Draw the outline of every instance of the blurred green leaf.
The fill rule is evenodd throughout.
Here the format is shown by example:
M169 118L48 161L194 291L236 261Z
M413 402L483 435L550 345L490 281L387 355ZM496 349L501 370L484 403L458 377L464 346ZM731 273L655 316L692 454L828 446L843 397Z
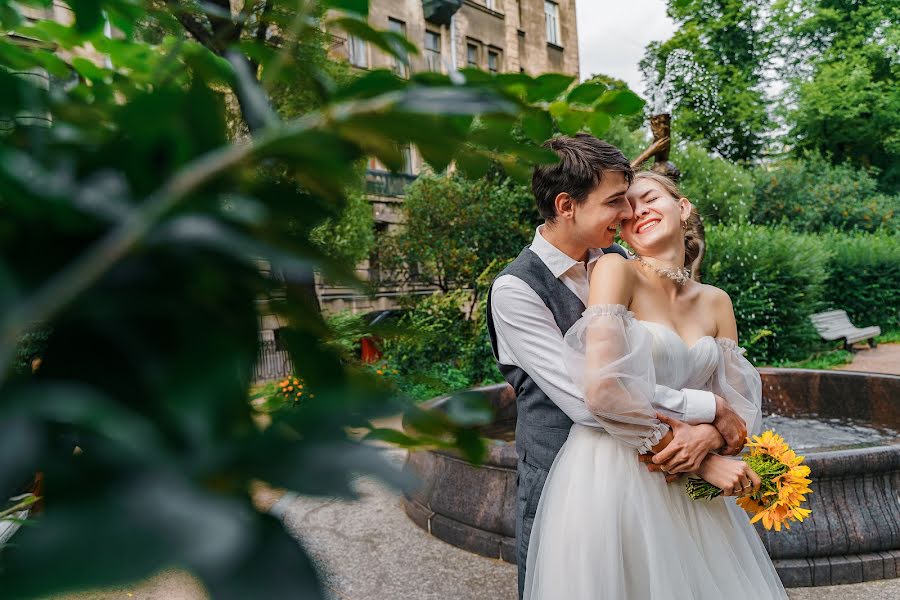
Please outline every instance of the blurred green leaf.
M335 91L331 99L337 101L353 99L362 99L375 97L382 94L399 91L405 89L407 85L406 81L397 77L393 72L383 69L376 69L365 73L359 77L353 79L348 83Z
M601 110L612 115L627 115L635 113L641 110L644 105L644 101L632 91L628 90L611 90L604 93L595 106L595 109Z
M362 16L367 16L369 13L369 4L368 0L323 0L324 5L330 8L355 13Z
M95 587L116 582L122 583L147 576L168 565L179 564L201 569L218 568L233 561L253 535L253 522L261 518L248 519L253 510L234 501L221 499L174 479L159 475L152 477L124 478L115 485L107 485L100 489L85 489L79 498L67 498L39 517L35 526L27 528L27 535L18 535L15 544L4 549L4 569L0 571L0 585L10 597L28 597L75 588ZM44 566L48 559L58 565L49 577Z
M587 118L587 125L592 134L597 137L602 138L610 127L612 121L609 115L604 112L596 112L596 111Z
M550 102L558 98L571 84L576 77L551 73L541 75L534 80L534 84L529 89L527 95L528 101L533 103L538 102Z
M85 33L92 32L102 27L104 22L103 11L103 2L100 0L70 0L69 4L75 14L75 25L78 30Z
M413 87L403 93L397 105L397 111L426 114L459 115L471 115L497 113L503 113L512 115L518 112L517 106L511 101L501 97L489 90L474 88L460 88Z
M270 105L267 97L256 79L255 74L251 72L247 59L240 53L233 51L228 51L225 56L232 67L236 77L236 92L241 102L242 113L251 131L257 131L271 127L278 123L278 117Z
M584 126L591 113L570 109L564 112L556 118L556 120L560 130L567 135L574 135L580 131Z
M586 82L577 86L567 95L567 102L577 104L590 105L600 98L608 89L605 85L591 82Z
M454 423L461 426L469 427L489 424L493 417L493 412L488 401L482 394L474 393L460 393L452 396L446 404L446 413L449 419Z
M411 437L401 432L394 429L373 429L364 436L364 441L381 441L400 446L409 448L421 445L421 441Z
M525 112L522 118L522 128L526 135L535 142L540 144L547 140L551 137L553 129L553 122L551 117L546 112L534 110Z
M461 152L457 156L456 161L458 166L469 178L476 179L483 177L488 173L491 167L491 159L475 149L471 148Z
M372 44L392 56L404 62L408 62L408 55L418 55L419 51L417 46L408 41L403 35L390 31L380 31L373 28L363 19L348 17L340 17L329 20L328 25L345 31L349 34Z

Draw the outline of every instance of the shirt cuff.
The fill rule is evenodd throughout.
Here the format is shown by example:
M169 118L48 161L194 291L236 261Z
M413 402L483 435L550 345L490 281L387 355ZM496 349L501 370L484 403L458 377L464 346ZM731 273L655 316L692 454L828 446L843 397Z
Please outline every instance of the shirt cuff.
M689 424L694 425L707 423L711 423L715 420L716 412L716 402L714 394L708 391L691 389L683 389L685 402L684 421Z

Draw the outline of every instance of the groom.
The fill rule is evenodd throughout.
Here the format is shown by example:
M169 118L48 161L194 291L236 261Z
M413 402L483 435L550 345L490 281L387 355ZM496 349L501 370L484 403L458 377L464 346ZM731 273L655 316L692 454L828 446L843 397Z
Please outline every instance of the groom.
M614 241L617 226L634 215L624 195L634 175L628 160L617 148L588 134L555 137L544 144L559 156L559 163L535 168L531 185L543 224L537 230L531 244L499 274L489 293L488 329L495 359L502 374L516 392L518 416L515 441L518 455L516 533L519 594L522 598L529 538L540 495L554 459L568 436L572 423L600 427L583 402L582 393L569 377L562 359L563 335L585 311L589 291L588 278L596 260L607 251L627 255ZM712 423L715 428L682 428L667 450L705 454L726 444L725 453L738 453L744 440L743 422L720 398L707 391L685 389L679 390L657 386L653 404L659 412L691 424Z

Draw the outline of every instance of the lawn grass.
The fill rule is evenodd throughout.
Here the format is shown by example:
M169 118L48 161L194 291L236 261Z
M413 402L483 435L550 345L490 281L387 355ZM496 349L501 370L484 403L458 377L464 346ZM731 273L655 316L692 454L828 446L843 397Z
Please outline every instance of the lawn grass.
M900 329L894 329L883 332L880 336L875 339L879 343L900 343Z
M854 355L848 351L841 348L820 352L800 361L786 361L774 365L781 368L792 368L807 369L826 370L831 369L851 363Z

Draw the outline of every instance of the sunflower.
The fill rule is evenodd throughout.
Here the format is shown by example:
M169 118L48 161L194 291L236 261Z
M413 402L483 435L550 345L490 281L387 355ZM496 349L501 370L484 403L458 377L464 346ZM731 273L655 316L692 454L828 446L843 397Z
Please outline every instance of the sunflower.
M809 467L803 464L804 456L799 456L788 445L781 436L770 430L759 436L754 436L745 446L751 451L741 458L760 476L762 483L757 492L737 499L737 504L752 515L751 523L761 521L766 529L780 531L782 527L790 529L790 521L801 522L812 513L801 506L812 491L809 486L811 482ZM696 499L702 498L711 499L722 494L722 490L698 478L689 478L686 484L687 493Z

